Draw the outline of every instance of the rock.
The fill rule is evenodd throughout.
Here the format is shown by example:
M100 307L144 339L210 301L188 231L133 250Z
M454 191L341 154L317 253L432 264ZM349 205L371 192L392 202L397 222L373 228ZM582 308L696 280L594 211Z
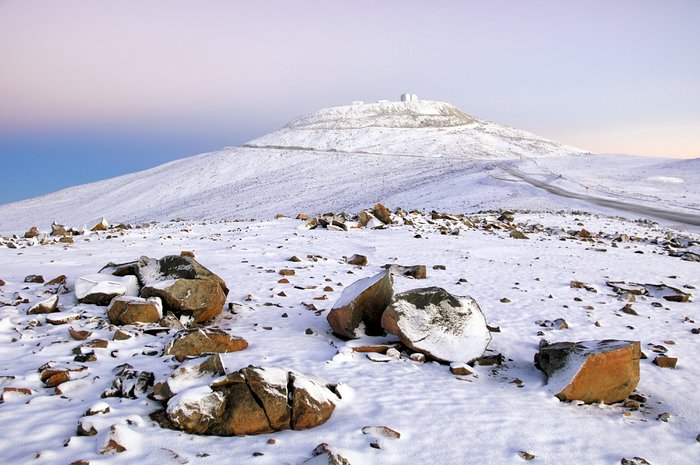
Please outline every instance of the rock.
M61 243L68 244L72 244L74 243L74 239L72 237L66 236L64 236L59 238L59 242Z
M385 206L378 202L374 207L372 211L373 216L383 223L387 225L392 224L391 218L391 214L389 210Z
M367 335L381 335L383 331L381 325L382 314L391 300L393 293L393 279L390 272L385 271L374 276L357 281L343 290L342 294L329 313L327 319L335 334L343 338L352 339L357 337L356 330L362 321L365 325Z
M57 311L59 300L59 296L52 296L52 297L34 304L27 312L28 315L40 314L44 314L51 313Z
M73 339L78 341L82 341L88 338L92 335L92 331L82 330L76 330L72 327L68 329L69 334Z
M348 460L339 454L331 450L327 444L321 443L313 450L313 456L314 457L302 463L308 465L351 465Z
M539 320L535 323L542 327L549 328L556 330L563 330L569 328L568 323L562 318L558 318L553 321L547 320L543 321Z
M181 359L190 356L199 356L208 353L223 353L239 351L243 350L248 347L248 342L244 339L236 336L232 336L222 330L215 328L184 330L177 333L174 338L166 346L164 355L173 355Z
M74 313L54 313L46 317L46 322L53 325L59 325L68 324L78 320L82 317L78 314Z
M512 229L510 233L510 237L516 239L528 239L530 238L517 229Z
M518 454L519 457L526 461L530 461L536 458L536 456L528 452L524 451L519 451Z
M6 283L4 280L0 279L0 287L4 286Z
M373 214L366 210L359 212L358 219L362 227L372 227L371 224L376 222L383 224L381 221L376 218Z
M654 357L653 363L662 368L670 368L675 369L678 359L674 357L660 356Z
M623 313L631 315L638 316L639 314L633 309L632 305L628 303L628 304L625 305L619 310Z
M636 456L632 459L622 458L620 464L623 465L652 465L648 461L641 457Z
M627 283L623 281L607 281L606 285L612 288L614 292L619 294L640 295L647 295L648 291L644 285L635 283Z
M623 401L636 387L639 381L639 361L641 356L640 343L636 341L602 340L604 341L563 342L552 344L544 343L535 357L535 365L547 375L549 389L562 401L578 400L587 403L597 403L602 402L608 404Z
M204 322L218 315L222 311L228 292L228 288L222 279L201 265L193 257L172 255L164 257L159 260L143 257L136 263L139 280L143 285L140 296L145 298L152 297L158 297L162 299L164 310L171 311L177 315L185 315L192 316L196 322ZM119 272L121 268L117 268L112 272Z
M668 422L671 418L671 414L668 412L664 412L660 414L657 417L658 420L664 422Z
M106 231L109 227L109 223L103 218L101 218L99 222L89 230L93 232L102 231Z
M65 226L55 223L53 223L52 226L51 236L68 236L69 234L67 230L66 231Z
M162 302L159 297L154 297L147 299L136 297L119 296L114 298L111 302L107 311L108 317L111 323L118 325L128 325L136 323L157 323L163 316Z
M425 279L427 276L427 269L425 265L404 266L400 265L392 264L387 264L383 267L389 270L392 274L404 276L411 277L415 279Z
M295 274L295 270L289 269L283 269L279 271L279 274L283 276L294 276Z
M186 432L197 434L212 434L224 436L258 434L289 429L307 429L324 423L331 415L338 397L329 387L300 374L275 368L248 367L228 375L225 379L210 386L199 386L185 390L171 398L168 402L166 414L173 426Z
M366 256L357 254L353 254L347 261L347 263L358 266L365 266L368 264L368 260Z
M107 306L115 296L138 296L138 282L135 276L126 276L120 277L103 274L92 274L86 276L80 277L76 280L74 286L76 297L80 303L91 304L103 306Z
M32 226L24 235L24 238L29 239L38 237L41 233L40 232L36 226Z
M101 397L116 397L136 399L145 395L149 388L153 386L154 382L154 374L151 372L134 370L132 366L128 364L124 364L114 368L115 377L112 383L112 387L103 393Z
M64 275L60 275L56 277L45 283L45 286L49 287L50 286L63 286L65 285L67 281L67 277Z
M462 363L452 363L450 367L450 371L453 375L460 376L465 376L470 375L473 373L466 364Z
M686 293L674 287L668 286L664 284L644 284L645 287L649 296L655 298L661 298L668 301L677 302L688 302L692 296L690 293Z
M475 300L470 297L453 296L443 289L436 287L429 287L396 294L381 318L382 327L388 332L398 336L404 345L438 361L449 362L455 361L468 362L482 356L491 338L484 316Z
M592 286L587 284L580 281L572 280L570 283L570 287L573 288L581 288L587 290L587 291L597 293L597 290Z
M44 277L41 275L29 275L24 278L24 282L27 283L44 283Z
M362 428L362 433L366 435L370 435L394 439L400 439L401 435L399 432L385 426L367 426Z
M81 365L77 365L69 363L56 363L50 362L39 367L40 379L47 387L55 387L69 380L80 379L88 376L88 367Z

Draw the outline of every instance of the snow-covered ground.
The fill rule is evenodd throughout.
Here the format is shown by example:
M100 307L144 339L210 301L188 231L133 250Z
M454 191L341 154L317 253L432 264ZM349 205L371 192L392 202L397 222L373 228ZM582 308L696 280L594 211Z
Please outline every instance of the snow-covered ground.
M437 226L393 226L384 230L352 229L345 231L299 229L300 221L289 219L258 222L173 222L120 232L107 231L76 237L75 244L38 245L18 249L0 248L0 296L11 301L16 292L30 303L0 307L0 384L32 390L30 394L8 394L0 409L0 455L7 464L56 464L84 460L92 464L230 463L301 464L323 442L355 464L449 464L476 463L509 464L522 462L520 451L535 455L534 464L578 463L613 464L638 455L653 464L697 464L700 405L696 382L700 374L698 337L691 329L700 327L698 301L679 303L641 296L632 304L639 316L619 312L624 304L605 282L609 280L667 284L695 294L700 282L696 263L669 256L653 239L666 237L667 230L651 224L585 214L515 213L517 223L564 229L530 234L530 240L515 240L506 232L463 227L459 235L440 235ZM43 297L44 285L23 283L26 274L67 275L70 291L76 278L96 272L108 262L123 263L145 255L156 257L193 250L199 261L227 281L235 314L225 310L212 324L250 342L248 349L222 356L226 367L233 371L251 364L295 370L344 385L344 397L327 423L314 429L244 437L201 437L162 429L148 417L161 404L148 399L99 398L112 383L114 367L126 363L164 378L178 364L161 352L174 332L151 335L134 331L134 339L112 341L115 328L106 323L106 308L77 303L73 291L59 296L61 314L79 314L80 319L64 326L47 324L45 315L27 315L27 308ZM333 336L325 316L344 288L359 279L375 275L385 263L428 265L428 277L424 281L395 276L395 291L437 285L455 294L475 297L489 324L498 327L486 354L502 353L506 360L501 367L474 366L474 375L454 376L447 365L415 362L406 358L381 363L348 349L352 346L396 341L390 336L345 342ZM639 340L649 358L641 361L641 379L636 391L649 399L639 411L616 405L580 405L560 402L550 393L544 375L533 367L533 357L543 336L551 342L602 339ZM92 331L91 339L108 339L108 348L94 348L97 360L89 363L84 378L62 384L59 396L40 382L37 369L46 362L69 362L78 343L68 336L68 327ZM111 407L109 413L88 417L97 431L96 437L76 436L78 421L94 405ZM676 370L653 366L651 346L661 344L679 361ZM401 433L400 440L363 434L365 426L386 426ZM583 241L563 231L582 229L609 234L595 241ZM569 329L553 330L537 325L538 320L566 319ZM98 454L111 437L127 448L123 453ZM370 264L362 268L349 265L343 259L357 253L367 255ZM645 239L613 246L609 238L618 232ZM288 285L277 283L282 268L296 270ZM593 285L597 292L570 288L571 279ZM665 412L671 413L667 423L656 418ZM287 261L292 256L302 257L301 263ZM319 311L309 310L303 303L313 304ZM369 446L378 440L380 450Z

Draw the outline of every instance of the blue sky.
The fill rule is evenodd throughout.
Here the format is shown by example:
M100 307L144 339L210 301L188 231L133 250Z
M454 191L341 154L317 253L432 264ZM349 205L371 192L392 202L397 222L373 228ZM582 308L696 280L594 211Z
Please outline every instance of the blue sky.
M299 114L356 100L394 99L407 90L424 98L449 101L469 114L507 124L592 151L682 157L700 157L700 60L696 57L700 41L700 1L580 1L377 1L290 0L286 1L162 0L143 1L37 0L0 0L0 204L153 166L169 160L242 143L277 128Z

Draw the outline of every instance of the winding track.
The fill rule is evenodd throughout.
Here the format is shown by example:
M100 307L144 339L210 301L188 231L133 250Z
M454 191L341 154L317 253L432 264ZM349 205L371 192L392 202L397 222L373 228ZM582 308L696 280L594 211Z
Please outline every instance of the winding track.
M580 200L597 205L631 212L688 225L700 226L700 214L684 213L662 208L658 208L631 203L618 200L602 198L589 195L580 194L552 185L547 181L541 181L530 176L523 172L512 167L501 164L497 167L518 179L533 186L562 197Z

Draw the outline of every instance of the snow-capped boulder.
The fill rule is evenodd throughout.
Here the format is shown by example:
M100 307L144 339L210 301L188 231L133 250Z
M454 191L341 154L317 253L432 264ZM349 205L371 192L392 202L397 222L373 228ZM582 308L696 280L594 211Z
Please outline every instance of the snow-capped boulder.
M110 227L108 222L107 222L105 218L101 218L99 222L94 226L90 229L90 231L95 232L100 231L104 231L108 229Z
M639 361L641 356L640 341L602 340L600 341L562 342L551 344L543 343L535 357L536 366L547 375L549 388L556 397L563 401L579 400L588 403L597 403L602 402L608 404L622 401L636 388L640 377Z
M127 325L137 323L154 323L159 321L163 317L162 308L162 303L159 297L154 297L147 299L136 297L120 296L113 299L110 304L107 313L111 323L118 325Z
M248 367L231 374L209 386L198 386L179 393L168 401L166 412L167 418L175 428L194 434L210 434L224 436L261 434L290 429L300 430L318 426L329 419L339 398L331 386L297 373L275 368Z
M165 348L164 355L173 355L183 360L186 356L197 356L208 353L220 353L233 352L243 350L248 347L248 343L245 339L231 335L217 328L208 328L204 329L199 329L185 330L178 332Z
M469 362L482 356L491 339L484 315L475 300L470 297L461 297L452 295L437 286L412 290L395 295L382 317L381 322L382 326L387 332L397 335L403 344L436 360L444 362Z
M394 275L404 276L409 277L416 279L423 279L427 278L427 267L424 265L416 265L408 266L393 264L387 264L383 267L390 271Z
M75 282L74 286L76 297L80 303L92 304L104 306L108 305L114 297L121 296L138 296L139 292L138 282L135 276L112 276L98 273L80 277Z
M27 315L40 314L44 314L51 313L57 311L59 300L59 296L55 295L47 299L36 303L27 311Z
M343 338L352 339L358 337L356 331L362 322L365 326L365 330L368 335L379 335L383 333L381 325L382 314L391 300L393 293L393 279L390 272L386 271L374 276L358 280L343 291L340 297L328 314L327 319L335 334Z
M117 276L136 276L142 287L140 296L144 298L155 297L161 298L165 311L171 311L177 315L188 315L193 317L196 322L201 322L211 319L221 312L228 292L228 288L222 279L200 264L192 256L183 256L174 255L156 259L142 256L138 261L121 264L110 263L102 269L100 273L107 273Z
M377 203L374 207L372 211L372 215L383 223L388 225L392 223L391 213L382 203Z

